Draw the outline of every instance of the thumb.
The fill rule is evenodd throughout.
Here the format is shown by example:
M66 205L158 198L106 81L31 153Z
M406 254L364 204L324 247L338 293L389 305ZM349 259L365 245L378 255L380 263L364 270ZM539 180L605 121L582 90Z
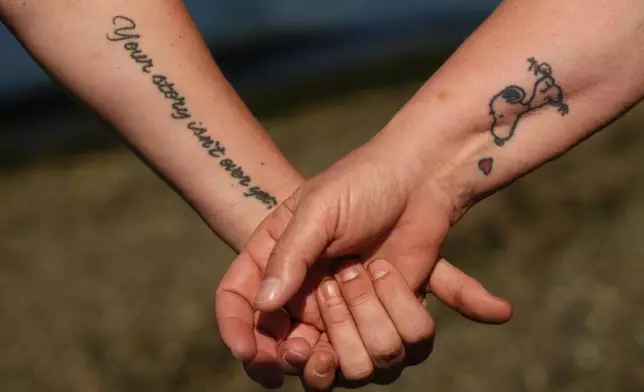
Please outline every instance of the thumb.
M335 217L328 214L324 204L308 201L293 209L289 208L295 203L289 199L273 213L282 215L291 214L290 220L283 232L275 238L276 242L266 266L265 276L255 299L256 308L262 311L274 311L284 306L300 289L304 282L308 270L318 259L325 249L332 237L329 227L334 227L331 223Z

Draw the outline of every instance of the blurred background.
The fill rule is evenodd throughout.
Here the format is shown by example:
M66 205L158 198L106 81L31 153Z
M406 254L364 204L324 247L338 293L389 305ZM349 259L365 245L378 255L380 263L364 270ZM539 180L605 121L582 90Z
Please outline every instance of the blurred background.
M0 36L0 391L259 391L219 341L210 305L214 289L234 254L208 230L192 210L127 149L109 127L63 93L26 54L3 25ZM639 107L571 153L490 198L473 210L452 232L443 255L515 305L515 317L505 326L483 326L467 321L437 302L429 304L438 324L435 354L424 364L408 370L395 385L366 390L449 391L644 391L644 241L644 166L641 162L644 150L644 107ZM387 1L185 0L223 70L295 166L308 176L320 171L376 133L496 5L496 0ZM285 384L284 390L300 390L294 379Z

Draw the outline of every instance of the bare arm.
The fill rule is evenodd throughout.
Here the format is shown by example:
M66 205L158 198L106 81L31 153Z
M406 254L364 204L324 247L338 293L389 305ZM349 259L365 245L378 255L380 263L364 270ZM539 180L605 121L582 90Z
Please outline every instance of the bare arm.
M216 232L236 249L240 249L250 234L275 205L289 195L301 183L301 177L288 163L221 74L181 1L175 0L117 1L70 1L0 0L0 14L31 53L51 74L102 116L112 123L155 169L171 181Z
M256 306L263 311L277 309L298 290L307 272L320 258L359 254L368 260L389 260L403 274L413 288L417 288L434 267L449 229L467 209L487 195L570 149L641 100L644 94L644 2L637 0L536 0L532 1L508 0L475 32L376 137L300 188L299 194L285 202L296 214L275 224L284 228L269 257L263 285L256 299Z
M427 83L381 134L381 139L405 140L404 148L418 159L424 175L430 175L444 187L458 210L462 211L486 195L568 150L616 118L644 98L644 3L636 0L514 1L504 2L495 12Z

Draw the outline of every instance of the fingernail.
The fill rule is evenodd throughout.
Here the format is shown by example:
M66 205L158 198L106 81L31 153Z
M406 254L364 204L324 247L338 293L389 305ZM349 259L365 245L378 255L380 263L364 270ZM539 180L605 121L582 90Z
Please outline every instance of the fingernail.
M341 267L335 274L337 280L343 282L347 282L352 280L359 276L359 268L357 264L352 264L350 265Z
M369 264L368 269L371 275L374 279L378 279L383 277L389 273L391 269L390 264L383 260L376 260Z
M342 299L338 283L332 280L329 280L322 284L321 289L326 305L331 305L339 303Z
M282 286L281 280L278 278L269 276L265 278L262 282L258 293L255 298L255 303L262 303L272 301L276 299L280 293Z
M320 361L322 362L315 363L313 366L313 373L318 376L320 377L324 377L328 375L333 369L334 365L334 361Z
M297 352L287 351L283 354L283 359L290 365L294 367L298 367L306 363L307 359L307 358Z

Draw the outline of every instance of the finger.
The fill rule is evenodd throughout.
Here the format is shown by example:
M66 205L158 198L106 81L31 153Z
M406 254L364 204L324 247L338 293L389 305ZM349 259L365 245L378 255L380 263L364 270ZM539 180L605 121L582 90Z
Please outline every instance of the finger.
M360 335L349 310L343 299L338 283L334 279L323 282L317 291L319 306L329 339L337 355L339 364L344 377L349 380L362 380L370 378L374 370L372 361L363 344Z
M291 330L284 341L278 344L277 351L278 362L282 370L288 374L298 374L303 370L307 362L311 357L313 348L318 342L320 335L319 331L313 326L297 322Z
M256 343L253 333L253 319L255 311L253 303L258 290L269 255L274 246L275 242L287 224L290 214L287 210L288 216L278 214L270 215L259 225L245 246L243 251L237 256L224 276L218 288L215 303L217 321L220 333L224 342L238 358L248 361L252 360L256 355Z
M417 213L419 209L411 205L403 214L383 244L373 256L372 260L385 260L395 267L414 291L424 284L433 269L438 258L438 252L449 228L449 222L441 219L419 219ZM430 200L414 201L414 204L422 203L422 211L430 217L437 217L444 216L444 213L437 209L440 204ZM437 211L427 210L434 207Z
M434 322L427 310L418 299L400 273L390 264L383 260L376 260L369 264L368 269L374 284L374 288L380 302L383 306L405 344L415 344L432 339L434 334Z
M238 359L247 361L254 359L257 354L257 347L254 332L254 310L251 301L257 289L257 285L261 278L260 271L247 255L242 253L232 264L224 276L217 290L215 298L215 311L218 329L224 343Z
M322 334L318 342L313 349L313 353L310 359L306 365L303 372L303 379L306 389L321 391L329 389L333 384L338 366L338 360L336 354L329 341L328 335Z
M311 201L302 206L291 216L288 225L277 239L277 242L269 258L264 277L258 294L255 299L255 305L259 310L270 311L283 307L298 291L304 282L308 268L313 265L322 253L329 240L326 210L322 205L316 205ZM289 199L273 213L278 215L287 216L295 203L295 199Z
M277 343L285 337L290 328L290 318L285 312L280 311L269 313L256 313L254 334L257 344L257 355L250 361L244 362L244 367L249 377L264 387L270 389L275 389L280 387L283 382L283 372L280 367L277 357Z
M508 302L489 293L480 283L446 261L442 258L437 264L429 279L428 291L452 308L472 320L479 322L493 324L501 324L507 322L512 316L512 307Z
M255 330L263 334L272 338L276 342L280 342L285 339L291 327L290 322L290 317L284 310L280 310L273 312L256 312L254 318L255 326Z
M404 358L404 349L403 344L394 324L378 298L373 286L372 280L362 264L354 262L343 265L336 273L342 295L354 320L363 343L375 366L380 369L388 369L401 364ZM406 289L414 302L419 303L409 288Z
M315 293L320 284L325 276L328 276L329 272L326 268L318 268L314 267L309 269L304 282L298 293L285 305L292 317L314 326L319 330L323 330L324 326L321 318Z
M275 347L274 342L265 341L266 337L259 337L260 345L264 348L259 350L257 356L251 361L244 361L244 369L249 377L254 381L258 383L265 388L270 389L276 389L281 387L283 383L284 375L277 362L274 349ZM271 345L273 347L273 351L265 351L265 348L270 350Z
M245 246L244 251L238 258L240 258L244 255L252 261L260 272L261 276L252 282L255 290L249 298L250 303L254 303L255 296L257 292L271 252L277 240L281 235L290 220L291 212L287 207L286 209L281 209L270 215L259 225ZM286 306L292 316L308 324L312 324L319 329L323 329L323 325L319 313L317 303L315 296L315 291L322 279L323 275L320 270L314 268L307 275L305 282L300 291ZM242 285L245 282L237 282Z

